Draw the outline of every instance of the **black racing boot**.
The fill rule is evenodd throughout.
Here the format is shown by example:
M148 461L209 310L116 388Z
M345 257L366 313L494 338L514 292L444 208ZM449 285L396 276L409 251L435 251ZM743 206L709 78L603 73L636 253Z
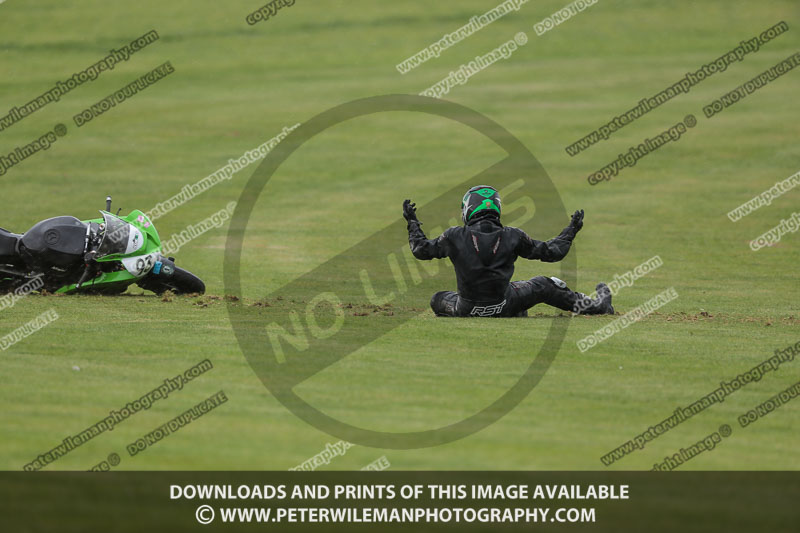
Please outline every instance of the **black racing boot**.
M579 297L572 311L578 314L590 315L601 314L614 314L615 311L612 305L612 295L610 289L606 284L601 282L597 284L596 288L597 298L592 300L588 296L578 293Z
M615 314L615 311L612 305L612 294L609 287L604 283L601 282L596 285L597 299L600 303L600 305L603 310L603 314Z

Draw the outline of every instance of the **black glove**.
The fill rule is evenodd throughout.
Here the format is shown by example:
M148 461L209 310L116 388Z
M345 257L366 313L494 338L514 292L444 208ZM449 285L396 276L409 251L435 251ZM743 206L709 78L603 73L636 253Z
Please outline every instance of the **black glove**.
M415 203L411 203L411 199L406 199L403 204L403 215L405 219L409 222L414 221L418 221L416 213Z
M581 208L581 210L576 210L572 216L571 221L569 227L573 229L574 233L576 234L582 229L583 225L584 212Z

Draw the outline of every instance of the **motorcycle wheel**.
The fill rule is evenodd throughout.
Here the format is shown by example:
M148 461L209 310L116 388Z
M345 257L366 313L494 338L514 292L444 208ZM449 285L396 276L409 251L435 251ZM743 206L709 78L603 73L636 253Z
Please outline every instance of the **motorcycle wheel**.
M205 292L205 285L202 280L188 271L179 267L175 267L172 275L168 278L163 278L157 277L149 279L144 283L138 283L141 287L160 295L169 290L177 294L189 294L193 293L202 294Z

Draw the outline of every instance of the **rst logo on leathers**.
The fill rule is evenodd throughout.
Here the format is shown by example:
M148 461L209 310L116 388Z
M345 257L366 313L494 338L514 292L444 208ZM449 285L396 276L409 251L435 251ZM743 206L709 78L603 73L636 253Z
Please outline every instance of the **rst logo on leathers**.
M471 316L482 316L482 317L498 315L502 312L502 310L506 303L506 300L504 300L497 304L486 306L477 306L472 309L470 313Z

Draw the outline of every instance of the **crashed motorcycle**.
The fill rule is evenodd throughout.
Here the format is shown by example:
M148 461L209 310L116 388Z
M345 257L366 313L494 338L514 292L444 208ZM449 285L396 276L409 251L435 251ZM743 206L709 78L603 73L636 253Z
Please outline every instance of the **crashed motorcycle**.
M41 221L21 235L0 228L0 293L14 291L36 280L40 289L55 293L83 293L120 294L133 284L157 294L172 291L177 294L205 293L204 282L188 271L176 266L174 258L162 256L160 238L153 224L143 212L136 209L124 218L111 213L111 199L109 195L101 218L82 221L72 216L60 216Z

